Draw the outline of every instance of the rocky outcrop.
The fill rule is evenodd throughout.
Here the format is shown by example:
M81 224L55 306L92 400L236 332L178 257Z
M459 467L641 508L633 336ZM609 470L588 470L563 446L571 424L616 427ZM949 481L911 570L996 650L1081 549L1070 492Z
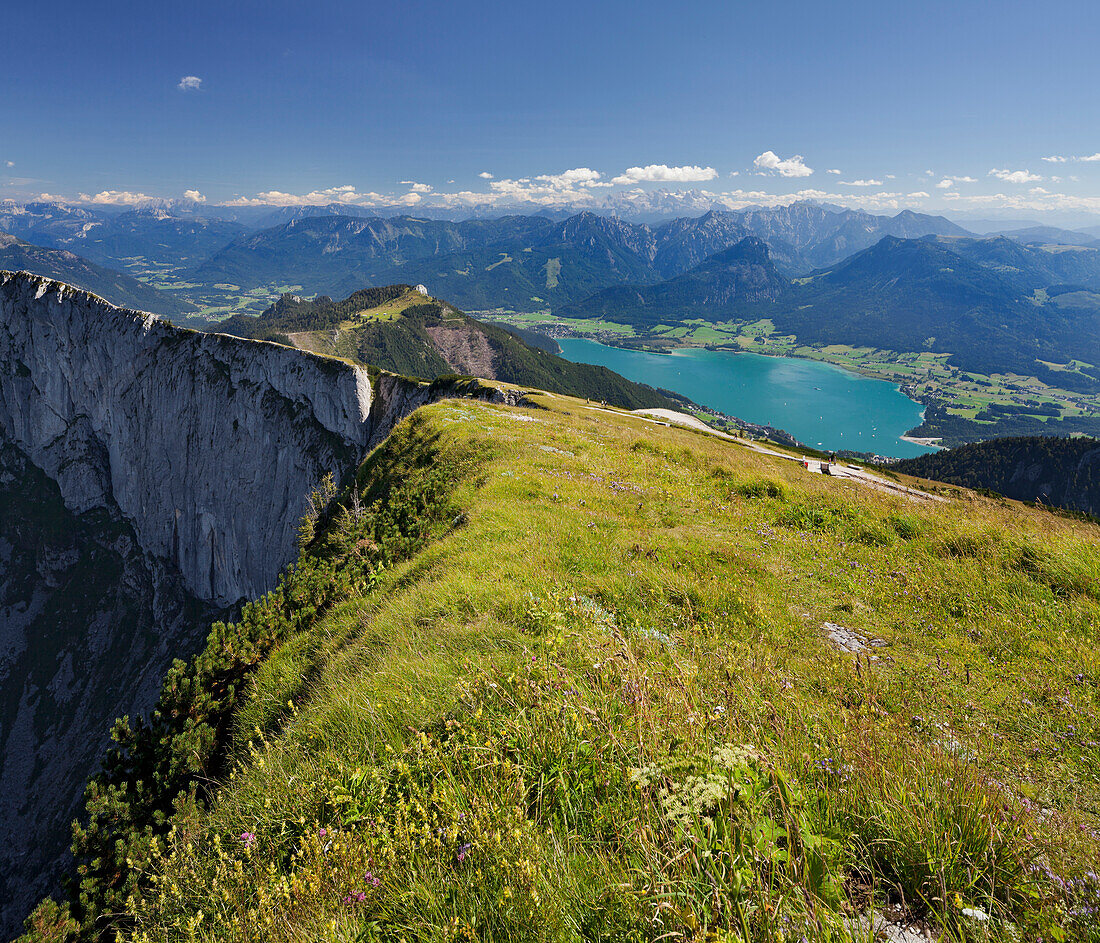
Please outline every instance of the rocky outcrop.
M144 552L172 562L195 597L224 604L264 593L292 556L305 498L327 472L339 478L401 418L432 396L427 386L388 377L375 390L366 369L276 345L179 329L151 315L116 308L93 296L41 277L0 273L0 429L59 485L66 506L77 513L113 502L134 528Z
M0 936L8 939L37 897L52 889L86 780L96 769L113 718L150 709L171 659L193 655L217 613L274 588L278 573L295 556L297 528L308 495L328 472L339 480L408 413L451 391L385 374L374 379L362 368L280 345L179 329L151 315L115 307L93 295L41 277L0 272ZM480 386L472 394L499 398L500 392Z
M18 449L0 437L0 939L10 939L36 901L56 887L57 870L69 841L69 824L79 811L83 786L106 747L109 724L115 716L140 713L156 700L168 664L197 650L212 620L223 614L189 595L169 563L144 555L133 532L114 507L95 508L77 515L65 507L59 488Z

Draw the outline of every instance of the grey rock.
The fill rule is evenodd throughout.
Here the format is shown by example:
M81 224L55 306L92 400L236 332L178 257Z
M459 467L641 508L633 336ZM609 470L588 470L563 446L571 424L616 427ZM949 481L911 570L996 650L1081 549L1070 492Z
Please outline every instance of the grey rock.
M279 573L296 555L297 528L309 494L328 473L339 481L410 412L449 391L387 374L374 381L363 368L279 345L181 329L148 314L117 308L93 295L32 274L0 272L0 507L5 509L0 525L0 937L9 938L38 896L53 889L85 782L99 764L113 718L147 712L174 657L189 658L201 645L211 619L273 588ZM484 388L474 394L514 405L523 393ZM42 521L64 522L51 531Z
M0 273L0 429L60 486L66 506L77 513L114 502L132 524L143 551L174 563L192 594L223 605L264 593L292 556L306 496L328 472L339 479L404 416L434 396L425 385L385 375L374 390L366 369L273 344L180 329L149 314L119 309L87 293L32 275Z

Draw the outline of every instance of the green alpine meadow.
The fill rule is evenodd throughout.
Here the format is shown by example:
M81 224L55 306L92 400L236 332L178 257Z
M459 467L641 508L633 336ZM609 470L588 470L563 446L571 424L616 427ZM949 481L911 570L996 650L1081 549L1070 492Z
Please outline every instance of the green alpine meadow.
M104 770L87 786L85 814L74 830L72 893L40 904L20 940L33 941L853 940L879 940L884 927L954 941L1098 939L1098 630L1100 626L1100 531L1092 520L889 474L866 480L812 474L790 456L729 437L554 394L528 394L515 406L449 398L416 410L342 484L323 483L301 525L298 558L272 592L245 605L236 622L215 624L200 655L172 666L150 718L119 720Z

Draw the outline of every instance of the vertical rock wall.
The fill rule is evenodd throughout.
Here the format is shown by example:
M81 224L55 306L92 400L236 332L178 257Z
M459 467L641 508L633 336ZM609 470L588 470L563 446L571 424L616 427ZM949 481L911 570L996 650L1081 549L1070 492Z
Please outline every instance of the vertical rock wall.
M113 307L95 296L40 277L0 272L0 938L9 939L38 898L52 891L68 845L68 824L79 811L84 785L99 763L113 719L149 710L172 658L194 655L219 609L273 589L279 572L295 555L297 527L309 493L328 472L339 480L408 413L435 396L428 386L389 375L373 385L367 370L274 344L179 329L152 316Z
M36 276L3 273L0 277L0 430L58 484L67 507L77 513L114 503L134 528L143 551L173 563L195 597L223 604L265 593L294 552L296 529L307 495L327 472L339 476L361 459L371 441L380 441L398 419L430 398L425 386L387 377L384 397L375 397L368 371L352 365L272 344L179 329L150 315L116 308L94 296Z

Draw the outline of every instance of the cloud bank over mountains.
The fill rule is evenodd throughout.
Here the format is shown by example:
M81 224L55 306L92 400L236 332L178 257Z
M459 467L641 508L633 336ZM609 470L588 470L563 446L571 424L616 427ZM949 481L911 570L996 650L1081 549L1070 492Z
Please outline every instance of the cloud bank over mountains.
M1100 213L1100 196L1053 191L1050 187L1066 181L1079 184L1079 178L1044 175L1026 168L994 167L979 177L926 170L905 174L886 173L847 176L837 167L817 173L800 153L784 157L770 148L759 153L749 165L722 171L708 163L635 165L613 174L586 165L526 176L503 175L488 169L476 173L468 188L410 179L401 180L387 189L364 189L350 183L301 190L275 188L209 199L198 187L190 187L168 197L195 204L234 207L309 207L335 204L376 210L436 210L481 212L590 209L628 215L692 213L716 209L738 210L754 206L782 206L806 199L880 212L900 210L1053 213ZM141 189L106 189L67 197L43 192L25 198L125 208L166 201ZM1051 165L1100 163L1099 152L1080 156L1047 155L1039 159ZM760 186L724 187L718 181L739 177L743 173L760 180ZM183 76L178 87L184 91L199 90L203 81L195 76ZM0 198L15 178L0 179ZM820 184L809 183L815 173Z

